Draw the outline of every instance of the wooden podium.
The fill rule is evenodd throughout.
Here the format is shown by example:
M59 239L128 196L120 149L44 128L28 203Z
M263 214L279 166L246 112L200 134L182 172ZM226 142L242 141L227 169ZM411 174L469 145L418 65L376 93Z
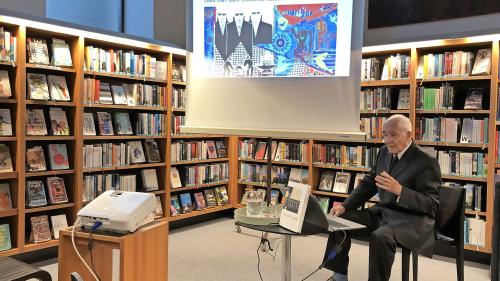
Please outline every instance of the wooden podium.
M93 255L95 270L102 281L131 281L136 280L163 281L167 281L168 269L167 265L168 259L168 221L159 221L147 225L139 229L135 232L121 236L112 236L93 234ZM81 275L85 281L95 281L91 274L86 268L77 255L74 250L71 239L71 228L64 230L60 230L58 281L71 281L70 273L75 272ZM87 263L91 266L90 255L88 248L89 234L75 231L75 243L80 253Z

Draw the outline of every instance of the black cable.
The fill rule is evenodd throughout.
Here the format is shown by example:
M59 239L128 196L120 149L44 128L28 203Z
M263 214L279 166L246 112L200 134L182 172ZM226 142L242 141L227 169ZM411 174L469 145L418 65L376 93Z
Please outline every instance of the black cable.
M259 251L261 247L263 238L264 237L264 233L262 233L261 241L259 243L257 250L257 256L258 260L257 267L259 276L261 281L263 281L263 280L260 270L260 258Z
M94 239L92 233L94 229L94 227L93 226L90 230L89 235L89 240L88 249L90 254L91 264L92 269L97 277L99 281L101 281L101 279L96 270L95 270L93 258L93 247Z

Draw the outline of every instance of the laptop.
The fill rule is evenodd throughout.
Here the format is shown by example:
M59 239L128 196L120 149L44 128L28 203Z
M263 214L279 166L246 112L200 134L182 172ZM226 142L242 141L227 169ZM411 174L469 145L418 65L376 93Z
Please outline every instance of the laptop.
M325 214L321 208L315 196L311 195L309 197L308 204L304 221L310 224L312 224L329 231L330 232L345 230L349 230L360 229L367 227L355 222L331 215L332 214Z

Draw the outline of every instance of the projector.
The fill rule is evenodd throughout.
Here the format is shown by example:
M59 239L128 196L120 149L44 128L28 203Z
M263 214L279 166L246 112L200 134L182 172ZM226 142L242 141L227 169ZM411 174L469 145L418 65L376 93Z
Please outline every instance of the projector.
M154 212L156 208L156 200L155 195L146 193L118 191L106 191L88 204L82 209L77 214L80 219L80 223L84 226L92 227L98 220L103 225L99 228L121 233L133 232L139 227L154 220Z

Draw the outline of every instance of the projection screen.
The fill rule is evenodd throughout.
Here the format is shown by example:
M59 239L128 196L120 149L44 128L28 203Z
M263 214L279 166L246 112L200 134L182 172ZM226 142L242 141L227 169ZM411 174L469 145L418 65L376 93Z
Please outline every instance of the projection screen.
M365 2L356 0L271 0L263 1L241 0L193 0L192 52L188 52L188 93L185 123L180 132L255 136L326 139L365 139L359 128L359 106L360 68Z

